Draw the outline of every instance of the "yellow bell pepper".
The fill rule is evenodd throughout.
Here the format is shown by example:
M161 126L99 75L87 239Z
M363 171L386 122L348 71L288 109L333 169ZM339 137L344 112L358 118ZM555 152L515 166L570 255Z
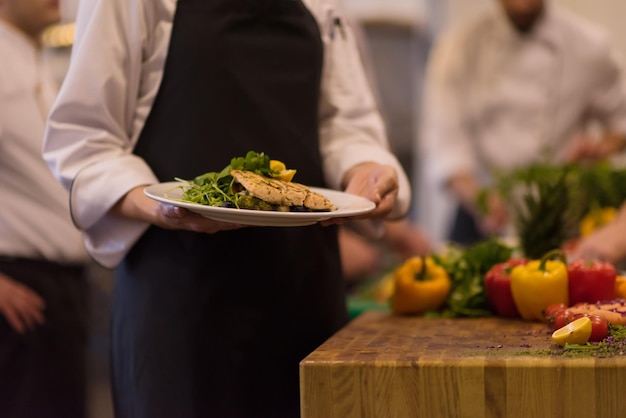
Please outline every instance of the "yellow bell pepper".
M430 257L419 257L415 256L406 260L394 273L394 291L390 300L392 312L396 314L409 315L417 315L436 310L440 308L446 300L451 287L451 281L445 269L439 265Z
M388 302L394 290L394 272L389 273L384 275L376 285L374 288L374 298L377 302L386 303Z
M510 281L512 295L521 317L526 320L544 320L544 309L549 305L555 303L562 303L568 306L568 279L566 262L562 252L556 250L547 253L541 260L533 260L525 265L515 266L511 272ZM559 260L550 260L556 256Z
M626 299L626 276L618 276L616 277L615 290L616 298Z

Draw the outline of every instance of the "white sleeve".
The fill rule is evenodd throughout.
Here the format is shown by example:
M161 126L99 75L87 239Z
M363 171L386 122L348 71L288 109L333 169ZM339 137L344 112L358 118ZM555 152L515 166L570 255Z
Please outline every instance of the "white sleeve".
M147 13L141 0L82 0L77 19L77 35L68 72L48 120L43 150L44 158L55 175L70 193L70 207L75 224L83 231L87 249L96 260L107 267L116 266L149 224L112 216L108 214L111 207L132 188L157 182L146 162L131 153L150 107L141 101L142 70L147 59L145 45L155 41L146 35L158 36L159 30L155 27L147 28L148 17L154 10Z
M609 129L622 135L626 134L626 83L623 58L617 49L613 47L607 38L601 47L597 48L595 52L595 58L590 61L594 64L590 66L593 70L596 82L590 105L590 112L591 116L596 118L605 126Z
M317 8L318 20L325 49L324 65L322 77L320 113L320 145L326 179L330 187L339 189L345 172L354 165L365 162L375 162L393 166L398 173L399 183L399 191L396 205L389 217L396 218L405 215L409 207L411 196L409 181L400 163L390 150L383 122L378 110L368 83L353 33L341 11L334 0L319 0Z
M467 91L466 79L467 75L467 66L463 59L466 53L465 36L462 31L456 31L441 38L434 47L429 58L424 86L424 93L422 107L421 130L419 134L419 149L421 157L422 170L427 182L435 186L441 186L454 175L461 172L476 172L476 160L471 129L468 119Z

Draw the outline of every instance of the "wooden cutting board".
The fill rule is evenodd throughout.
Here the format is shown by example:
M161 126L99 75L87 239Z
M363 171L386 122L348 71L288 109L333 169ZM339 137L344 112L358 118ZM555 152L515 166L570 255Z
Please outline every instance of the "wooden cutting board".
M396 317L384 312L367 312L358 317L303 360L300 365L302 418L410 418L445 418L452 417L475 418L558 418L581 417L616 418L626 417L626 355L608 358L552 356L541 350L556 350L550 339L551 330L545 324L495 318L465 319L428 319L413 317Z

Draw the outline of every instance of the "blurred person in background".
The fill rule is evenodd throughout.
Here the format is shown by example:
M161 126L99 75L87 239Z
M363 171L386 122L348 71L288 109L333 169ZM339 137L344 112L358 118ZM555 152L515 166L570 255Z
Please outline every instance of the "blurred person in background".
M494 172L505 172L541 161L585 161L603 159L624 149L626 130L626 94L622 61L605 31L582 18L561 9L549 0L497 0L497 7L451 29L438 40L430 56L425 87L420 145L425 175L432 187L444 187L459 202L449 237L451 241L467 245L480 241L489 235L503 233L510 220L506 203L494 192L483 195L486 211L481 213L477 203L482 190L492 185ZM600 130L600 135L589 135L587 128L593 122Z
M384 265L387 258L391 264L401 262L410 257L429 254L433 249L429 238L419 225L407 218L399 221L385 221L383 236L377 239L365 236L349 226L340 226L339 241L343 272L348 285L352 286L369 279L375 279L377 275L382 276L388 266ZM377 74L378 70L375 59L372 55L368 41L362 22L352 16L348 16L348 20L353 30L355 40L365 72L367 80L377 105L381 112L385 126L390 122L386 114L393 110L385 109L383 98L377 83Z
M611 222L599 228L587 236L583 237L575 244L574 249L567 255L571 259L583 258L588 260L597 259L609 262L619 267L623 268L626 260L626 204L623 204L619 210L615 219Z
M400 263L413 256L418 256L430 254L433 249L427 235L417 226L407 220L385 222L384 235L379 239L375 239L365 236L347 226L341 226L339 233L340 252L344 276L349 286L353 286L365 280L375 278L377 274L381 277L389 266L383 265L387 257L390 263Z
M0 285L0 417L15 418L81 418L86 416L87 285L84 267L88 257L83 247L79 231L74 226L70 218L67 193L58 183L42 159L41 152L46 117L56 94L57 87L43 57L40 39L43 30L60 19L58 0L0 0L0 151Z
M82 0L78 13L76 37L69 70L49 118L43 154L63 185L70 190L71 213L84 234L88 250L100 264L117 268L112 307L112 385L117 418L299 417L299 362L348 321L336 225L271 228L250 227L215 221L175 206L159 203L144 194L145 185L191 177L223 167L234 158L255 149L297 168L299 183L338 189L370 199L377 207L363 221L373 228L384 220L404 217L410 204L410 187L405 172L390 151L380 117L367 85L352 34L335 0L211 0Z

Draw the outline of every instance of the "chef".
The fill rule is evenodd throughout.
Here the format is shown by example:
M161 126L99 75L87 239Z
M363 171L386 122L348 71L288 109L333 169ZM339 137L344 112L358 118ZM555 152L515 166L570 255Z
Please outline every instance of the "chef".
M382 123L366 83L352 34L334 0L83 0L78 14L76 43L67 77L48 121L43 157L70 194L71 213L92 256L103 265L117 269L112 308L113 391L116 417L299 417L298 362L347 322L335 225L290 228L252 227L211 221L183 209L149 200L142 191L148 185L222 169L233 157L260 150L296 169L299 183L332 188L367 197L375 203L370 230L381 220L402 217L409 207L409 181L388 148Z
M587 161L601 159L623 150L626 143L626 92L622 59L604 29L561 8L552 0L493 0L493 10L487 10L451 28L437 42L430 57L425 93L420 148L427 188L442 189L451 193L459 206L448 239L468 245L489 235L510 232L505 228L510 220L506 203L497 193L481 194L484 189L493 186L494 176L540 162ZM485 208L479 208L478 201L482 198Z

